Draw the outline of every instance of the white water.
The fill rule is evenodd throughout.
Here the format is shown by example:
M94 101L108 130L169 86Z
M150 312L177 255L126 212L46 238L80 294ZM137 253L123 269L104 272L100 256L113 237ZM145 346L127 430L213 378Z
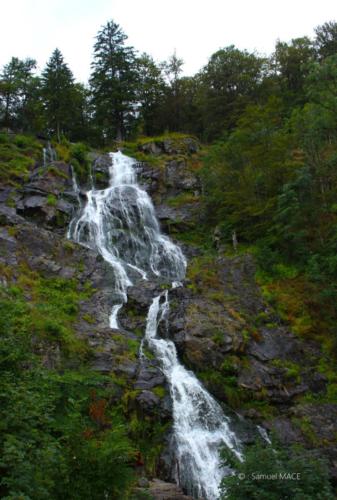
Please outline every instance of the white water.
M150 197L136 184L135 161L119 153L111 153L110 184L109 188L102 190L95 190L94 186L86 193L88 202L69 226L68 237L90 248L96 249L113 268L115 279L113 294L114 302L109 319L110 328L118 328L118 312L127 299L127 288L132 284L131 273L139 279L150 279L162 282L170 282L173 288L180 286L185 275L186 260L179 247L161 233ZM188 371L179 363L175 346L172 341L158 338L157 329L159 322L168 320L169 303L168 290L154 298L149 309L145 337L141 343L140 356L144 357L143 345L145 341L161 363L162 369L169 383L173 406L173 453L174 457L173 470L176 481L196 498L204 497L208 500L214 500L218 497L220 481L224 471L220 466L219 447L225 444L240 457L240 446L228 425L229 419L225 416L221 407L208 393L192 372ZM78 189L76 182L73 187Z
M71 222L67 236L86 246L97 250L107 262L111 264L115 275L114 298L115 304L112 310L110 318L110 327L118 328L117 314L122 304L127 301L127 288L133 284L129 275L131 270L135 272L143 279L150 277L160 278L164 281L180 280L185 276L186 261L179 247L175 245L165 236L161 234L152 203L147 193L136 184L136 175L134 169L134 160L119 152L110 154L112 160L110 170L110 185L107 189L99 190L91 189L86 194L88 200L79 217Z
M161 362L163 371L169 383L173 406L174 435L173 442L175 460L174 471L176 482L182 485L195 498L203 497L209 500L217 500L219 493L219 485L225 471L220 466L219 448L224 445L230 448L241 460L240 445L234 434L229 427L229 420L218 403L214 400L197 379L192 372L188 371L179 363L174 342L157 337L157 327L160 321L164 320L169 309L168 290L162 294L154 298L149 310L145 337L150 348Z
M57 157L55 149L53 148L52 147L49 141L47 143L47 147L45 148L43 148L43 163L44 167L46 167L48 163L52 162L57 160Z

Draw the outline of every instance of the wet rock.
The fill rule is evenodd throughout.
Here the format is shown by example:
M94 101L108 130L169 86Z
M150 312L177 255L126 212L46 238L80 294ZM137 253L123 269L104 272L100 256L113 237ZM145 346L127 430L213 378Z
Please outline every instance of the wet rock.
M266 365L256 360L252 359L250 362L249 367L243 369L239 375L238 382L239 387L256 392L263 390L265 391L270 401L277 404L281 404L288 403L294 397L304 393L308 390L308 385L301 381L298 382L287 379L285 372L282 368Z
M11 236L6 228L0 228L0 245L1 249L0 256L0 263L9 268L10 269L15 269L18 263L16 252L17 246L15 238Z
M148 310L148 306L152 303L153 298L160 293L161 290L158 284L151 281L141 281L136 285L128 287L128 301L136 307L138 306L141 310Z
M152 366L147 362L142 362L140 369L137 376L137 379L134 385L135 389L149 390L156 386L165 384L165 378L162 372L158 366Z
M230 316L224 309L222 305L200 297L192 296L188 291L185 297L181 297L186 293L184 288L179 288L171 292L172 300L172 305L170 313L170 335L176 344L179 352L184 354L183 355L192 368L202 370L205 365L216 369L220 367L223 362L225 354L229 352L236 352L241 350L243 343L243 338L241 332L242 328L239 322Z
M27 195L17 203L17 212L22 215L25 219L36 223L37 224L42 225L50 229L53 228L55 229L68 227L68 225L74 212L74 206L70 203L61 199L50 200L47 195L35 195Z
M8 225L13 226L19 224L21 224L25 222L24 218L17 214L15 209L13 208L8 207L4 205L0 205L0 225Z
M91 154L90 158L92 162L92 172L94 185L96 189L104 189L109 186L110 178L111 158L109 154Z
M160 398L157 396L152 392L148 390L144 390L137 396L136 400L144 411L152 413L153 411L154 410L158 408L160 403Z

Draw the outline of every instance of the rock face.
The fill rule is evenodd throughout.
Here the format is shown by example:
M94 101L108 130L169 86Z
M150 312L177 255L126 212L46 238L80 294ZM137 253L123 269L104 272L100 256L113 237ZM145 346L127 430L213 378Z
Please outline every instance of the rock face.
M170 291L170 329L158 332L174 340L180 357L187 367L193 369L213 395L246 418L276 433L284 444L299 443L328 458L333 478L337 481L337 403L319 403L319 398L326 393L327 379L316 369L322 354L318 345L308 340L304 343L291 332L264 300L255 280L254 259L248 255L230 257L214 256L207 260L200 249L185 244L182 249L191 260L185 285ZM1 285L7 286L18 282L23 268L42 277L75 280L79 287L89 287L93 292L80 302L78 314L73 326L76 336L88 345L88 367L110 376L115 389L112 398L122 400L126 412L164 427L162 443L166 443L171 417L171 402L167 385L157 361L148 352L145 361L140 361L138 353L145 326L148 309L154 295L159 293L158 285L150 282L137 283L128 290L128 302L120 313L121 330L110 330L109 320L112 304L111 290L114 278L111 268L93 251L68 241L65 236L69 222L78 206L78 195L74 193L69 164L54 161L46 168L36 166L26 184L19 188L0 189L0 257ZM153 199L162 227L173 236L197 227L199 220L199 199L201 188L194 156L199 147L193 138L185 138L181 145L167 141L152 141L139 146L144 155L163 157L160 164L145 162L138 165L139 178ZM57 343L37 343L36 347L46 367L57 368L64 363L76 367L76 359L65 361ZM110 156L93 154L92 178L96 188L104 188L109 181ZM147 490L155 499L189 499L174 484L156 480L151 482ZM162 479L169 480L162 454L162 465L155 472ZM315 404L306 402L304 398L308 391L318 400Z
M336 479L337 465L336 431L337 427L337 404L329 403L304 404L303 397L309 393L318 398L326 394L327 378L316 370L322 355L319 345L312 341L299 339L283 324L275 313L264 301L255 280L255 268L253 259L247 255L238 257L214 257L211 273L207 263L206 270L201 267L199 272L186 282L187 287L171 290L170 335L177 345L181 359L202 379L209 390L221 401L235 407L239 413L274 432L284 444L300 444L326 457L330 465L332 477Z
M54 231L58 231L62 234L69 223L73 214L76 201L76 197L72 190L72 186L70 166L62 162L54 161L49 164L48 167L38 167L32 171L29 181L18 191L14 192L10 189L7 193L7 197L3 192L3 198L4 204L10 200L13 204L13 194L15 202L16 212L21 215L27 220Z
M161 140L151 140L139 145L139 149L143 152L152 155L169 155L190 154L197 153L199 149L199 144L197 140L192 137L182 137L176 139L164 138Z
M139 181L151 196L156 207L156 214L164 230L172 235L176 232L189 230L198 224L200 215L200 201L201 185L197 172L194 168L193 157L179 157L171 158L168 156L163 162L160 167L151 165L145 162L139 164L138 171Z
M19 188L0 188L0 281L2 286L6 287L27 281L26 298L28 302L32 299L28 280L71 280L78 290L90 290L81 301L72 328L76 338L84 343L87 354L85 359L66 355L57 338L44 340L34 339L33 350L40 355L44 367L55 369L87 367L109 376L111 391L111 401L120 405L122 400L124 410L130 419L145 421L147 425L163 429L160 442L155 444L158 451L165 442L165 429L170 428L171 414L171 401L165 379L155 359L147 359L141 362L139 358L140 343L143 336L148 308L154 294L159 292L158 286L150 283L143 285L141 292L136 288L130 290L130 301L121 316L122 330L110 330L109 319L113 302L111 291L114 285L114 272L96 252L67 240L66 233L69 222L78 207L78 193L74 193L70 166L60 162L51 162L48 167L36 166L27 182ZM93 178L96 187L106 187L109 177L110 159L108 155L96 155L94 159ZM148 431L150 444L152 430ZM160 438L153 432L155 440Z

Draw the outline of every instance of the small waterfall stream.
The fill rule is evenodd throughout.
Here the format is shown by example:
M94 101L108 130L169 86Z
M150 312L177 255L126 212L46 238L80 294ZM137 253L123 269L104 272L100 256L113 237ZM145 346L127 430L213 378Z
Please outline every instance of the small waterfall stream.
M111 153L110 186L103 190L90 189L87 193L87 202L85 206L80 207L79 215L72 220L68 232L68 237L99 252L114 270L115 282L113 293L114 304L110 317L110 328L118 328L118 312L127 300L127 288L132 285L132 276L138 275L138 279L148 279L165 283L170 282L174 288L185 278L186 260L180 248L167 237L161 233L152 202L147 193L136 184L135 160L118 153ZM220 466L219 448L222 444L233 450L236 455L240 457L240 444L229 427L229 420L225 415L221 407L204 388L194 375L180 364L174 343L170 340L159 338L157 331L159 322L167 320L169 308L169 291L165 290L154 298L148 312L145 335L139 355L143 356L143 342L147 343L160 362L169 385L173 404L173 453L174 457L173 470L176 481L193 497L214 500L218 497L220 481L224 471Z
M45 167L50 163L57 160L57 155L55 150L51 145L50 141L48 141L47 144L47 146L43 148L43 166Z

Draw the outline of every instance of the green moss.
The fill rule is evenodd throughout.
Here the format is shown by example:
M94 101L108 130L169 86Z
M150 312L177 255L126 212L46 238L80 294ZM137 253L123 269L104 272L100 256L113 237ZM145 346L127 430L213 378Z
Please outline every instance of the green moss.
M261 417L263 419L267 419L267 420L277 415L279 411L266 400L260 400L252 399L249 401L244 402L241 404L241 408L245 410L249 410L252 409L256 410Z
M75 250L76 247L73 242L67 240L63 242L63 248L68 252L72 254Z
M64 172L58 168L54 165L49 165L45 171L44 169L40 172L48 172L57 177L63 178L64 179L68 179L68 175Z
M139 349L140 345L140 341L139 340L131 339L127 339L127 341L126 341L128 349L131 354L135 356L138 356Z
M151 360L155 359L155 356L152 351L151 351L145 346L143 346L143 352L145 356L148 360Z
M47 199L47 204L50 206L56 206L57 204L57 200L56 196L55 196L52 194L48 194Z
M117 386L123 389L127 388L128 383L125 377L121 376L117 376L113 371L110 375L111 381Z
M212 337L213 342L215 342L217 344L221 345L223 341L224 337L224 335L223 331L218 330L214 330Z
M167 203L169 206L177 208L185 205L186 204L195 203L199 201L200 197L195 195L193 192L184 192L180 194L167 200Z
M281 369L285 370L286 377L290 379L295 379L296 383L300 383L302 378L301 375L302 367L299 365L293 362L286 360L279 359L275 359L270 362L271 365Z
M301 418L293 418L292 420L293 424L300 428L301 431L308 441L314 446L320 445L320 442L313 427L313 426L309 417L303 417Z
M87 323L91 324L95 324L96 322L95 316L94 318L93 316L88 314L84 314L82 317Z
M165 396L166 392L165 388L162 386L157 386L152 389L152 392L160 398L162 399Z

